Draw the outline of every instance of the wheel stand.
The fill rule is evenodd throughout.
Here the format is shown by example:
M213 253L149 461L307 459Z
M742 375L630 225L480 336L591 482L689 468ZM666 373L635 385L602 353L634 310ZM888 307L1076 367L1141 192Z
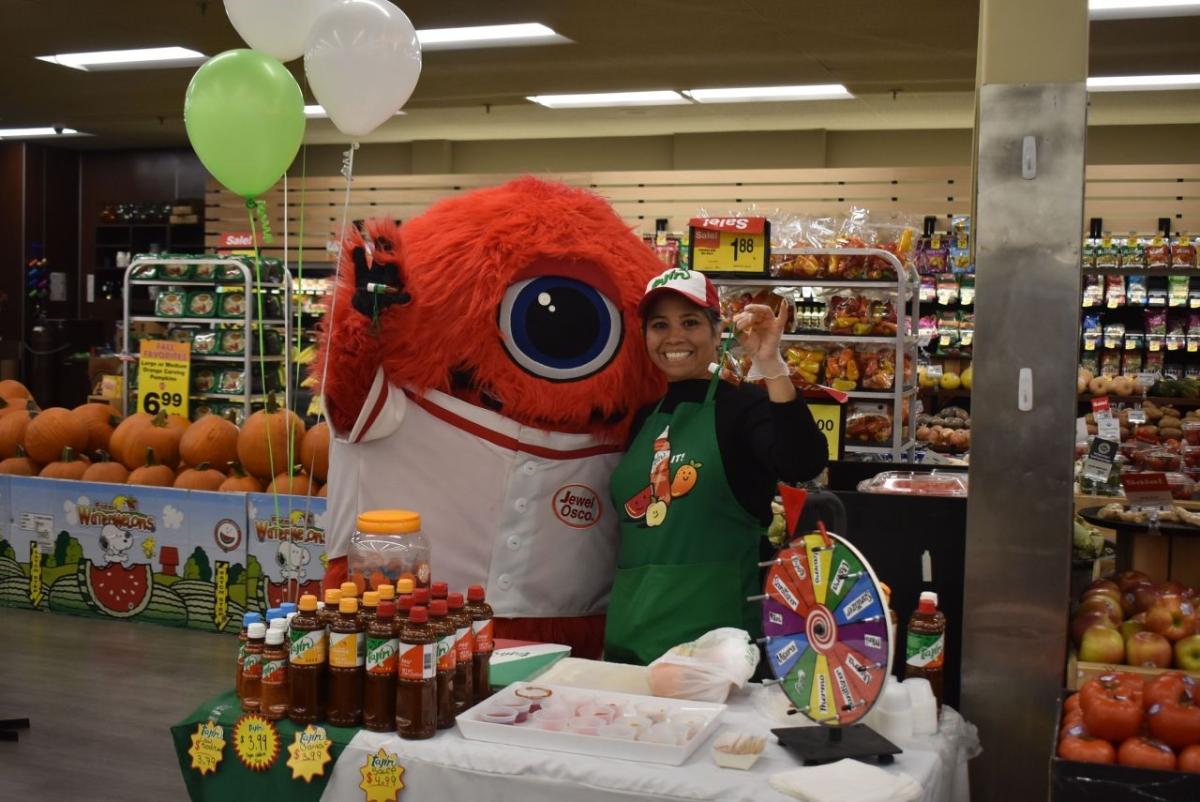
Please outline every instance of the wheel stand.
M772 729L782 746L801 757L806 766L832 762L846 758L856 759L886 765L894 761L894 755L900 753L901 749L866 725L857 724L847 727L827 727L821 726Z

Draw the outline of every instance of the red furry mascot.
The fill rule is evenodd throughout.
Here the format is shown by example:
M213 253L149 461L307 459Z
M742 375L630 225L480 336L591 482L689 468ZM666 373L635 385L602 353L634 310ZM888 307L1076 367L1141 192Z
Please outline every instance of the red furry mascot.
M617 518L607 488L634 411L662 393L661 381L646 358L637 306L646 284L663 266L602 198L582 190L527 177L441 201L402 226L387 220L370 220L346 238L333 313L328 315L315 375L320 380L329 354L323 394L335 437L331 452L326 588L345 578L348 542L359 511L383 508L415 509L433 548L432 573L455 589L482 583L497 617L496 636L570 644L578 656L598 657L617 552Z

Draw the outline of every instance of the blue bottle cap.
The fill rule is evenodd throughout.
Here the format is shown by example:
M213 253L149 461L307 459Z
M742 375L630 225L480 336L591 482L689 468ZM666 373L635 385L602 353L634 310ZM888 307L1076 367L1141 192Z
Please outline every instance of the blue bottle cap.
M261 623L263 619L259 613L251 612L246 612L243 617L243 627L247 627L253 623Z
M266 613L266 621L268 623L275 619L285 617L284 611L280 608L269 608Z
M298 607L296 603L288 602L284 602L280 604L279 610L280 608L285 616L290 613L296 612L298 611Z

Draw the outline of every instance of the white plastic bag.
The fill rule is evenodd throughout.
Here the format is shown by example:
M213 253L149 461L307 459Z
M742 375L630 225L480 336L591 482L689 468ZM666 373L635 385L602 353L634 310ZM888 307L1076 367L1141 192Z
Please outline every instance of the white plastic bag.
M649 665L649 683L652 693L657 696L719 703L724 702L733 688L742 688L754 673L760 658L759 650L746 631L735 628L720 628L707 633L695 641L674 647Z

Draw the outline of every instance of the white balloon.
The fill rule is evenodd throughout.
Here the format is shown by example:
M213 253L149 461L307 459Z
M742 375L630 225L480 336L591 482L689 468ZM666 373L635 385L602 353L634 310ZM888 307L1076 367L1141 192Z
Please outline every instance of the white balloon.
M285 62L295 59L304 54L308 35L314 20L339 2L339 0L224 0L225 9L230 22L241 37L250 47L267 53Z
M385 0L341 0L313 23L306 46L304 62L309 84L315 97L340 132L355 138L367 135L398 112L410 97L421 71L421 49L414 26L401 10Z

